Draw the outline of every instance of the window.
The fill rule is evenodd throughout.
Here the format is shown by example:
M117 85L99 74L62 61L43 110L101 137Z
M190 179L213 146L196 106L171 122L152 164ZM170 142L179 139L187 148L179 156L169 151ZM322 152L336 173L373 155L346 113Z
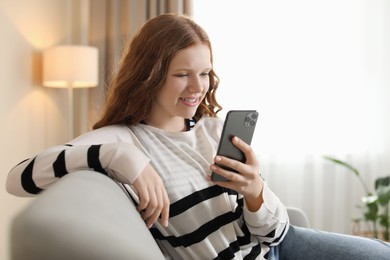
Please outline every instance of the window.
M373 152L378 153L383 151L384 125L384 94L385 10L383 1L362 1L346 0L316 1L307 0L287 1L262 1L256 0L236 1L216 0L212 1L198 0L194 2L194 18L209 34L213 45L215 69L221 79L221 83L218 96L225 113L232 108L250 109L255 108L259 110L260 118L253 145L263 153L341 154Z
M212 41L214 54L214 67L221 80L217 97L224 109L223 117L229 109L258 109L259 119L252 145L259 156L263 175L273 190L285 204L300 207L308 214L312 227L325 230L351 234L351 219L362 216L356 207L365 191L351 173L334 173L343 171L323 159L322 155L332 155L349 162L359 169L367 183L372 184L376 177L388 175L390 166L388 159L390 155L390 34L390 2L385 0L329 0L325 1L297 0L293 1L285 0L274 1L256 0L195 0L194 5L194 18L208 33Z

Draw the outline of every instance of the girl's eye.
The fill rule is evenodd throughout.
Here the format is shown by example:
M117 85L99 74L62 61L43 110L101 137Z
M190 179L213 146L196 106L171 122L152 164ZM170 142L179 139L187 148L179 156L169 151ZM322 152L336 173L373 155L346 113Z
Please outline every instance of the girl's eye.
M205 73L201 73L200 76L204 77L209 76L209 72L203 72Z
M175 76L180 78L185 77L186 77L189 75L185 73L179 73L181 74L176 74Z

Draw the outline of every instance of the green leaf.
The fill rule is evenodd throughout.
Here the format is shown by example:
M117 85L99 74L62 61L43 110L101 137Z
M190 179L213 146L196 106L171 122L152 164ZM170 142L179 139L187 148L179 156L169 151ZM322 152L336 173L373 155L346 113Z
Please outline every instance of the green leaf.
M390 186L390 176L386 176L388 177L384 177L376 179L375 184L375 189L378 189L379 187L386 186Z
M351 170L355 175L359 177L360 175L359 171L354 167L346 162L329 156L324 156L324 158L335 163L345 167Z
M361 198L362 201L364 205L374 204L378 202L378 196L374 195L369 195L371 196L365 196Z
M354 167L346 162L336 158L328 156L324 156L324 158L332 162L340 165L344 167L345 167L353 172L357 177L361 183L367 195L371 195L372 194L369 189L367 185L364 181L362 177L360 175L359 171Z
M376 191L378 198L379 203L384 206L390 203L390 186L379 186L377 190Z
M385 227L389 227L390 225L390 221L389 216L385 215L380 215L379 218L379 222L381 226Z
M370 203L366 204L366 206L363 213L366 220L376 221L378 218L378 212L379 208L377 203L375 201L374 203Z

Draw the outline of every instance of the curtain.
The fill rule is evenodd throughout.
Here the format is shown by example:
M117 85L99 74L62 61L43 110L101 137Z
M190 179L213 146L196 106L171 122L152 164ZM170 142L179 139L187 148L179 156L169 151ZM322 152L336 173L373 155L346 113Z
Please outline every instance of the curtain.
M89 90L89 122L90 126L98 119L100 109L104 103L106 88L112 74L116 68L116 66L120 59L123 47L137 30L141 27L146 20L163 13L175 13L192 15L192 0L114 0L110 1L102 0L89 0L90 9L89 16L90 21L89 34L89 45L96 46L99 50L99 87Z
M362 216L362 211L355 206L361 204L361 197L365 195L364 189L354 174L325 160L324 155L334 156L350 163L360 170L362 177L373 192L375 178L390 175L390 65L390 14L390 2L385 0L375 1L334 0L322 1L301 0L267 1L249 0L245 1L197 0L194 4L193 18L203 26L212 39L215 69L221 82L216 96L224 109L221 118L229 109L258 109L259 119L251 146L260 157L261 171L271 188L286 206L296 206L305 210L313 228L344 233L352 233L352 220ZM212 16L218 12L218 21Z

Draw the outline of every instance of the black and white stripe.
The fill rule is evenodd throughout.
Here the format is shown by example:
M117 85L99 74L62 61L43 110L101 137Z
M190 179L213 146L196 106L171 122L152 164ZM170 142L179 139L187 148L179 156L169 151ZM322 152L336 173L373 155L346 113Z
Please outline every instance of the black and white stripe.
M23 171L21 175L21 184L24 190L29 193L32 194L37 194L41 192L43 190L42 189L38 187L35 183L33 179L33 171L35 159L34 157L31 161ZM20 163L21 164L26 161L26 160Z
M52 163L52 173L55 178L60 178L66 175L71 171L79 170L66 165L70 163L74 164L74 160L68 160L66 157L73 145L66 144L59 149L58 146L53 153L50 155L56 159ZM21 174L21 184L24 190L29 193L34 195L39 193L44 189L37 185L34 179L34 175L38 174L39 178L39 169L35 169L36 160L38 156L33 158L25 160L21 162L16 166L23 166L23 164L27 163L27 166L23 170ZM87 168L103 174L108 175L102 166L99 158L100 152L101 144L97 145L91 145L87 147L86 161L88 162L88 166L79 168ZM79 158L79 160L83 160L83 158Z
M196 258L209 259L231 259L235 258L254 259L265 259L270 245L280 242L288 228L288 217L284 216L283 205L266 187L262 192L268 196L267 207L275 209L274 216L258 212L249 214L245 208L242 196L233 191L209 183L204 177L209 171L208 167L215 153L223 123L216 118L205 118L196 123L193 119L186 120L187 132L168 134L142 124L130 127L122 126L111 126L93 131L67 145L53 147L30 159L23 161L11 170L11 189L21 194L37 194L63 176L74 171L89 169L105 174L109 174L119 182L132 183L149 160L161 176L172 203L170 207L169 225L167 229L158 223L150 230L152 234L168 254L179 255L186 259ZM261 221L267 222L262 225Z
M238 194L234 191L214 185L205 189L196 192L170 205L170 218L177 217L184 212L194 210L195 206L201 203L208 203L215 198L225 193L229 196L233 196L236 198L237 206L235 212L228 211L223 214L216 216L197 228L192 232L178 236L172 235L165 235L156 227L151 228L150 231L153 236L156 240L168 242L174 248L182 247L187 248L192 246L205 240L213 233L227 225L242 219L243 201L243 197L239 198ZM246 248L250 247L249 252L244 259L256 259L261 254L261 246L257 242L253 243L251 240L251 235L247 227L245 221L241 226L243 236L237 236L236 240L232 241L227 247L220 251L215 259L233 259L236 253L240 251L242 247Z

